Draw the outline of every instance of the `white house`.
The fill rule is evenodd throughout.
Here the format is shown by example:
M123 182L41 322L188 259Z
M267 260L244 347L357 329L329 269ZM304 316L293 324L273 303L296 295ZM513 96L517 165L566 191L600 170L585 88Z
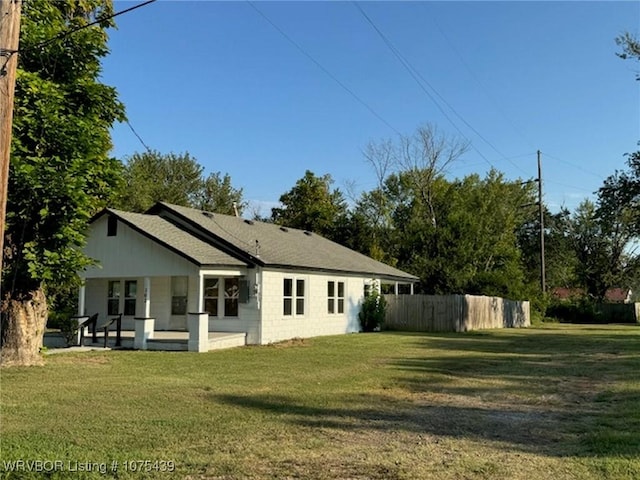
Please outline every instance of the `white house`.
M359 331L358 313L366 290L373 284L387 283L412 286L418 278L342 246L311 232L163 203L158 203L144 215L106 208L92 219L85 252L98 263L81 273L85 283L80 291L79 315L96 314L102 319L122 313L122 329L140 331L138 346L145 345L143 338L152 338L157 331L189 331L190 342L196 328L203 337L209 332L245 332L248 344L265 344L293 338L346 333ZM196 346L188 349L207 350L205 345Z

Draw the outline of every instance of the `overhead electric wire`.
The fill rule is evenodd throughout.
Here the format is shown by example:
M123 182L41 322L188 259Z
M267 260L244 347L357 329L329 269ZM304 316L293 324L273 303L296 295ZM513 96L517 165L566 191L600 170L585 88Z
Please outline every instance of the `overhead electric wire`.
M402 134L378 113L367 103L356 94L353 90L348 87L332 73L304 49L274 22L263 12L257 7L253 1L246 2L274 28L290 43L299 51L310 60L328 76L357 101L363 106L379 120L396 133L397 135L402 136Z
M435 16L431 15L431 19L434 24L442 36L456 55L464 67L466 68L470 75L480 87L498 112L503 116L509 125L531 148L535 148L529 140L510 118L507 115L477 76L448 36L445 31L436 20Z
M424 86L422 82L428 86L433 92L453 113L460 120L482 140L504 159L527 175L525 170L517 164L509 159L501 152L463 117L456 110L437 90L429 81L424 78L420 73L392 43L387 37L366 13L362 7L357 2L353 2L356 7L362 15L372 27L395 56L416 82L421 89L429 98L456 130L468 141L467 137L441 106L434 97ZM494 166L478 148L470 142L472 147L491 167L495 168Z
M140 8L155 2L156 0L147 0L147 1L115 13L97 18L92 22L62 32L46 40L26 49L19 49L18 53L41 48L55 41L63 39L79 31L108 20Z
M141 137L133 127L129 121L128 119L125 121L128 126L133 133L148 152L151 153L152 151L143 140Z
M14 51L10 51L4 63L0 68L0 72L4 69L12 56L17 53L18 54L42 48L56 41L61 40L79 31L97 24L124 14L153 3L158 0L148 0L142 3L118 12L98 18L92 22L67 30L61 32L48 39L27 48L20 48Z
M586 173L596 177L601 180L602 180L606 179L604 177L579 165L557 157L548 153L544 152L545 156L552 159L559 161L565 164L580 170Z

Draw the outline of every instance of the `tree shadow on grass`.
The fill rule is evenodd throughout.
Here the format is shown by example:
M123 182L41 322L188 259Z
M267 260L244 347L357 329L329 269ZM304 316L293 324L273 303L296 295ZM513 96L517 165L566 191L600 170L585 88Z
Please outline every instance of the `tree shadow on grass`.
M409 347L411 357L391 358L384 367L383 388L388 388L388 394L366 393L336 396L329 391L311 401L295 396L259 394L235 395L211 394L209 400L268 414L272 420L317 429L328 429L349 432L365 432L423 434L493 443L500 449L559 457L570 456L587 457L603 455L632 457L640 454L640 385L637 381L637 373L640 368L640 338L630 335L620 336L604 331L574 338L560 333L501 335L479 334L452 335L410 334L415 340ZM632 385L620 391L618 385Z
M564 436L556 430L555 425L573 414L560 414L556 412L532 412L515 409L486 408L437 405L395 400L388 397L366 394L341 399L341 406L335 407L301 404L286 396L262 395L212 395L209 400L269 414L278 421L315 429L325 429L338 430L352 433L372 431L382 433L402 432L419 435L429 435L500 443L506 449L562 456L575 453L569 449L559 447Z
M401 387L417 395L426 395L435 391L443 395L480 397L488 404L504 405L508 401L527 411L539 411L551 421L556 418L557 424L554 428L558 436L574 440L575 448L569 448L573 455L640 455L640 383L638 375L640 368L640 339L632 329L621 332L589 326L583 335L576 328L563 332L552 331L502 332L494 336L489 332L453 335L415 334L414 347L418 347L418 353L409 358L398 357L391 360L391 366L398 370L395 380Z

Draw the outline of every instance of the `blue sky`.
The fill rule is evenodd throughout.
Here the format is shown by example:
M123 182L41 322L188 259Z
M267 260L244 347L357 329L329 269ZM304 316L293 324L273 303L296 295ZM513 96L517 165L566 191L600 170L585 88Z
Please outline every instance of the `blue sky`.
M149 147L164 152L189 152L210 172L230 173L233 183L263 213L309 169L318 175L329 173L342 191L352 182L361 191L375 187L375 175L361 153L367 143L412 134L418 126L430 123L446 134L467 139L474 147L449 169L450 178L475 172L484 175L492 165L511 179L536 177L536 150L542 150L545 201L553 211L564 205L571 209L597 189L608 175L625 167L624 153L635 150L640 137L640 82L634 80L640 63L618 59L615 37L625 31L640 33L640 2L362 2L357 4L418 74L414 79L353 2L230 2L162 0L117 18L118 29L110 31L110 54L103 63L103 81L117 88L131 124ZM145 149L125 123L113 127L114 155L120 158ZM116 11L132 6L133 2L115 1Z

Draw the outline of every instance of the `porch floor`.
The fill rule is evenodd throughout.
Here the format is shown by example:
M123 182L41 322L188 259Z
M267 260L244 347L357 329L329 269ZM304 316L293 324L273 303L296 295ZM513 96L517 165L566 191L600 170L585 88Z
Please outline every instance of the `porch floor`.
M189 335L188 331L154 331L152 339L147 340L147 350L188 351L188 345ZM229 348L246 345L246 333L242 332L208 332L209 343L208 350L216 350ZM135 330L121 330L121 344L120 348L129 349L134 349ZM84 335L84 346L93 348L104 347L104 332L97 332L96 337L96 343L92 342L92 335L89 333ZM46 333L44 340L45 346L58 347L63 345L57 345L54 336L59 334ZM109 331L107 344L107 348L114 348L116 340L116 331ZM48 342L46 337L50 337Z

